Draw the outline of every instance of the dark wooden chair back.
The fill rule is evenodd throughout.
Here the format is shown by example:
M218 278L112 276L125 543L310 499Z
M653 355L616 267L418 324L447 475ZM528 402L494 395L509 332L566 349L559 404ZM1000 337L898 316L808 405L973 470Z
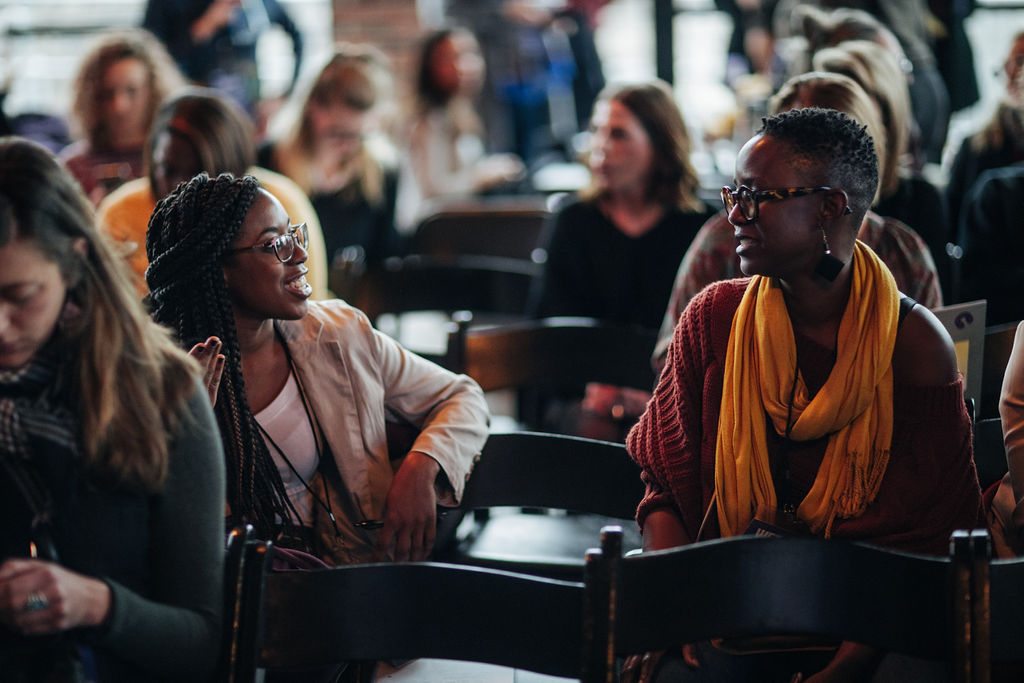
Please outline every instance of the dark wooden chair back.
M245 549L247 544L253 537L253 528L249 525L235 527L228 533L224 566L224 601L221 656L218 662L218 671L214 680L232 681L231 674L238 659L238 655L234 638L235 625L238 620L238 610L242 602L244 562L246 558Z
M425 657L483 662L565 677L579 677L582 648L582 584L469 567L435 563L378 564L346 566L314 571L268 572L268 543L250 544L251 567L263 569L261 574L248 576L238 637L243 643L234 681L255 681L261 669L300 670L332 666L345 661L374 661Z
M925 557L844 541L789 537L763 538L749 536L709 541L680 548L621 557L620 530L608 527L602 534L602 548L587 555L585 619L590 626L584 681L614 681L615 657L678 646L711 638L742 638L769 635L816 636L837 640L851 640L918 657L954 662L962 681L967 672L966 644L969 638L966 615L969 571L961 571L958 582L951 558Z
M640 469L628 455L623 444L545 433L515 432L491 434L467 484L459 510L477 513L499 507L538 508L576 513L566 515L508 511L485 518L477 514L471 530L460 535L454 547L441 556L448 561L528 573L569 580L582 580L585 553L594 543L602 526L615 522L634 525L635 511L645 491L640 475ZM631 536L638 548L638 531Z
M543 261L543 238L549 214L544 205L534 202L529 204L513 204L445 209L425 218L418 226L406 245L408 253L445 257L476 255Z
M974 606L972 610L972 629L974 681L1024 681L1024 614L1020 608L1024 603L1024 559L1019 558L1000 560L992 559L991 543L987 530L980 529L972 531L970 542L973 555L973 567L971 593Z
M1006 367L1011 353L1018 323L1014 322L987 327L985 336L982 367L981 398L978 414L979 419L998 417L999 399Z
M1003 477L1008 469L1002 429L1001 419L997 416L978 420L973 424L973 455L977 470L979 482L983 491Z
M490 434L467 485L461 503L462 508L473 509L507 506L552 508L632 520L644 491L639 466L630 458L623 444L548 433L515 432Z
M462 323L449 336L449 365L474 378L485 391L505 389L581 390L587 382L597 382L652 391L656 379L650 361L658 331L583 317L553 317L478 328Z
M459 310L464 310L520 316L525 315L531 284L540 271L540 265L527 261L480 256L434 257L414 255L399 259L390 259L382 266L367 269L360 277L351 302L373 320L386 313L399 314L414 311L441 311L449 313Z

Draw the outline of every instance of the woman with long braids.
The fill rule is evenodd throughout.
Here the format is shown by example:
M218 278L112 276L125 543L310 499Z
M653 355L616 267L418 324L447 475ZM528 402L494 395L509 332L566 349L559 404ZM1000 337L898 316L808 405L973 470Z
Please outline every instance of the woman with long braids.
M409 352L374 329L362 313L339 300L312 302L305 274L307 234L304 225L293 226L279 201L250 176L200 174L160 201L151 219L147 239L149 297L155 319L171 328L215 374L217 349L225 358L214 401L227 463L228 523L251 522L262 536L315 554L335 565L389 558L400 561L426 558L434 543L436 504L455 505L487 435L488 413L481 389L470 378L449 372ZM391 460L388 452L387 425L395 422L420 430L411 448Z
M5 682L207 680L216 662L222 607L224 464L212 411L199 381L199 368L142 309L123 261L94 228L92 208L71 174L43 147L23 139L0 138L0 519L0 676Z

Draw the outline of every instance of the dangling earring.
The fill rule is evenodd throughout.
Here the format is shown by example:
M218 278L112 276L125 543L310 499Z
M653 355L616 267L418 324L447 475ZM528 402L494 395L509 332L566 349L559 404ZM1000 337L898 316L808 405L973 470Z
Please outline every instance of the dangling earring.
M844 262L832 255L831 252L824 227L820 227L822 235L824 248L824 253L815 268L815 273L830 282L834 282L845 264Z

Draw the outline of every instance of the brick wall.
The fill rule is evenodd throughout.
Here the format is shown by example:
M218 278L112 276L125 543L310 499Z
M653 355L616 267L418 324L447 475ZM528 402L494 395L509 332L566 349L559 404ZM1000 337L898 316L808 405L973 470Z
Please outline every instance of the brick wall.
M418 46L425 29L421 28L417 10L417 0L333 0L334 34L336 40L363 43L371 43L382 49L390 57L397 82L399 101L405 103L410 93Z

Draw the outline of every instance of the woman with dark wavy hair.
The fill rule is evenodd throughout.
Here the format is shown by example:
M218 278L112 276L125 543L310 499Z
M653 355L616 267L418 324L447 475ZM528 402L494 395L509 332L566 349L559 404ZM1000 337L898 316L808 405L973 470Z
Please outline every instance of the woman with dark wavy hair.
M197 175L159 203L149 224L147 281L154 318L170 328L210 370L210 385L227 461L228 524L251 523L262 537L315 554L335 565L382 559L417 560L425 558L434 543L436 504L455 506L487 434L488 414L480 387L465 375L455 375L411 353L373 328L365 315L340 300L309 302L312 287L306 282L308 234L304 225L292 225L282 204L252 177ZM387 435L389 422L413 427L419 433L410 447L390 458ZM222 376L217 384L217 351L223 354Z
M206 680L214 668L219 640L222 599L224 467L213 415L199 381L199 369L147 315L139 304L125 265L95 229L91 206L68 171L45 148L21 138L0 139L0 518L0 671L5 682L72 680L76 667L100 681Z
M590 184L580 192L578 200L562 208L555 216L545 272L537 294L535 313L539 316L585 316L657 329L670 296L675 272L692 239L710 214L698 197L699 179L689 160L691 145L686 125L669 86L660 80L637 84L608 87L598 98L591 121L588 161L592 176ZM620 438L643 409L647 392L600 390L591 385L583 405L585 414L609 418L618 415Z

